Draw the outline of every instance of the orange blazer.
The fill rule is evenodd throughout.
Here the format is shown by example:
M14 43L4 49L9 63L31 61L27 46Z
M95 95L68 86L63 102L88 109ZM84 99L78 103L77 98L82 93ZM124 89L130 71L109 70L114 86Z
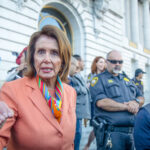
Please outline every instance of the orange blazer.
M74 140L76 121L75 109L76 103L76 93L74 89L70 86L64 83L63 82L63 86L64 92L63 91L62 116L60 125L54 117L46 101L38 87L37 83L35 78L31 79L26 77L10 82L4 84L0 92L0 100L4 101L14 110L15 114L13 118L9 118L4 125L0 130L0 150L7 144L7 150L74 150Z

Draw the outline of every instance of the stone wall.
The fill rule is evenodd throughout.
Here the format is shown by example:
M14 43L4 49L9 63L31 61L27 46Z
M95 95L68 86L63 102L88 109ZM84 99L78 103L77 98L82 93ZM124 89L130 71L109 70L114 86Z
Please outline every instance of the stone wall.
M0 86L1 86L5 79L7 74L7 71L16 65L15 62L16 57L12 55L13 51L17 52L21 52L24 47L29 43L29 39L32 33L36 31L38 27L38 17L42 2L42 0L37 0L39 1L33 0L28 0L27 2L20 4L19 5L18 0L1 0L0 5L0 34L0 55L1 59L0 64Z

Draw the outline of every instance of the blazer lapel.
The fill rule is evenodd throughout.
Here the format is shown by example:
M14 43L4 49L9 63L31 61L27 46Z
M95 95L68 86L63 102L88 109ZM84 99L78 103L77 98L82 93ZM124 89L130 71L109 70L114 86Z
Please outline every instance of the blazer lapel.
M62 130L58 122L54 117L48 105L47 104L47 103L40 90L38 86L35 77L33 80L32 78L29 82L25 83L32 88L32 90L29 95L29 97L37 108L43 115L55 128L61 132L62 132Z

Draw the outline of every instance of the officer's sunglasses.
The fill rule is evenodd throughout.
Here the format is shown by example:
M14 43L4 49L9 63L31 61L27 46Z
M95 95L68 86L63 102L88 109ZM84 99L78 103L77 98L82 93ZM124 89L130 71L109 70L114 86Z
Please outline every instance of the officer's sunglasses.
M123 64L123 60L110 60L108 59L106 60L113 64L118 64L116 63Z

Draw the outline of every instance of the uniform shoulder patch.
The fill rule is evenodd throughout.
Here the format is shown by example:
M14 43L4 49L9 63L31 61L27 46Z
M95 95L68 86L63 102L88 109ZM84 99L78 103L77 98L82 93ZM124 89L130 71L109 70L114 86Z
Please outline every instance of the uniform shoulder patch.
M94 77L91 82L91 85L92 87L96 85L95 84L98 82L98 77Z
M124 77L123 79L128 82L130 81L128 78Z
M109 78L108 83L113 83L114 81L110 79Z

